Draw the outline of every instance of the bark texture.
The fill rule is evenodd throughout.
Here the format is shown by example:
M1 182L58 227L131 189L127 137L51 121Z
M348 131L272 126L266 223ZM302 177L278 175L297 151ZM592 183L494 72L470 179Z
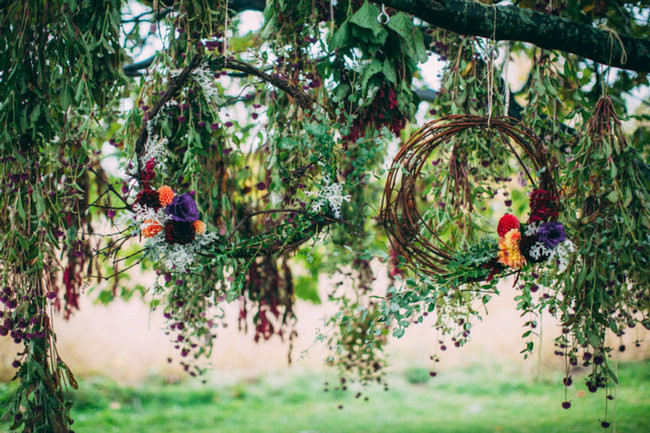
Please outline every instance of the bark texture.
M650 40L630 37L587 25L513 6L489 6L476 2L460 0L371 0L410 14L431 24L460 34L505 40L528 42L545 49L562 51L579 55L599 63L642 72L650 72Z

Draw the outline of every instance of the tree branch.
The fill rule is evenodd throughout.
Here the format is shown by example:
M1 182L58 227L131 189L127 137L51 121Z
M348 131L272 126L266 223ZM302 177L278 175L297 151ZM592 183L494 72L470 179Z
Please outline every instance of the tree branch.
M247 10L262 11L265 9L266 4L266 0L232 0L229 4L229 8L235 12L239 12Z
M641 72L650 72L650 40L630 37L564 19L559 17L535 12L514 6L487 6L480 3L463 0L371 0L399 10L406 12L431 24L460 34L505 40L528 42L545 49L562 51L575 54L595 61L599 63ZM628 59L623 59L623 48Z
M139 62L134 63L123 66L123 71L126 76L137 76L142 75L141 70L149 67L153 62L155 58L155 54L148 58Z
M261 79L267 83L285 92L299 105L306 111L310 109L315 102L310 96L292 84L285 78L267 74L253 66L239 60L229 57L218 56L205 59L197 56L177 75L172 78L167 89L148 114L147 118L141 129L135 144L135 148L137 163L137 177L140 177L142 170L142 164L146 162L142 160L148 135L147 125L150 120L154 120L164 105L179 93L190 77L194 69L198 67L202 62L207 61L208 66L214 71L225 69L237 70L246 74L255 76Z

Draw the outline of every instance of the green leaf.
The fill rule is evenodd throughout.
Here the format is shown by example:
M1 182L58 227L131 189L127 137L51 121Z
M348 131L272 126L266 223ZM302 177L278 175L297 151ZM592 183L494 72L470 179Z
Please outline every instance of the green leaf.
M397 78L393 64L388 58L386 58L383 63L382 73L388 81L394 84L396 83Z
M109 304L114 298L113 294L111 290L103 290L99 293L98 300L103 304Z
M37 105L34 110L30 113L30 116L29 116L32 123L35 123L40 115L41 111L41 106L39 105Z
M608 374L613 381L614 383L618 384L618 379L614 371L610 368L608 368Z
M335 31L331 38L329 42L329 49L334 50L344 48L348 46L351 38L350 27L348 21L346 21Z
M373 59L371 63L363 70L362 81L362 91L365 95L367 92L367 86L368 82L372 76L382 71L383 67L382 62L378 59Z
M311 135L315 137L326 137L329 131L327 125L320 123L315 122L311 122L305 126L305 131Z
M607 195L607 199L612 203L616 203L618 200L618 195L616 191L614 191L616 190L612 191Z
M426 62L428 58L426 54L426 50L424 46L422 33L415 27L411 18L407 14L400 12L392 17L388 25L389 28L399 34L406 46L407 54L418 62Z
M365 2L363 6L350 18L350 22L362 28L370 30L375 39L380 39L381 34L386 32L383 27L378 21L378 17L380 13L379 8L373 4Z

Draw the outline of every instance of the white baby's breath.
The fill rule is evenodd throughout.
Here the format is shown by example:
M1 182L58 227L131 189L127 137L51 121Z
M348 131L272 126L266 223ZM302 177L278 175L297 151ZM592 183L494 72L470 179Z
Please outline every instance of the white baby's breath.
M540 223L534 222L526 225L525 232L524 234L527 236L531 236L535 235L538 231L540 227Z
M572 256L576 249L574 244L569 240L567 239L557 246L554 250L554 256L557 260L558 270L559 273L563 273L567 268Z
M208 100L209 101L217 103L221 100L221 92L217 87L213 85L214 81L212 74L207 65L204 64L199 67L194 69L192 72L192 77L196 83L200 86L203 93Z
M162 263L165 268L169 271L186 272L195 261L198 252L217 239L216 233L208 232L201 234L197 234L194 240L190 243L182 245L178 244L170 244L165 241L163 230L152 237L147 239L145 246L147 249L149 258L155 262Z
M348 194L343 195L343 184L332 182L329 176L326 175L323 180L323 185L318 192L305 192L309 196L316 197L312 204L311 212L320 213L324 205L328 205L335 218L340 219L341 217L341 207L344 201L349 203L352 197Z
M157 135L153 135L152 126L153 121L150 121L147 126L147 131L148 137L145 145L145 149L143 154L142 161L146 163L148 161L152 159L156 162L158 171L166 171L166 160L168 153L167 149L168 139L164 137L160 137Z

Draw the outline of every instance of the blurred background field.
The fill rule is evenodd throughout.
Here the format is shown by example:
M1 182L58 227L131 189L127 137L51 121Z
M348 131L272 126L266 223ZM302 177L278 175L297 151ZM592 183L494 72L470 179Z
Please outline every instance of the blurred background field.
M374 387L355 400L356 387L342 393L333 389L337 372L325 366L328 346L315 342L317 329L327 334L323 319L335 311L331 305L297 301L298 337L294 342L292 366L287 363L288 344L276 338L256 345L252 336L237 329L238 302L226 308L229 328L219 329L205 384L187 375L179 364L181 358L165 334L162 313L151 310L141 299L117 300L106 306L92 302L93 293L83 297L80 310L67 322L55 314L59 352L80 381L80 390L72 393L75 432L369 432L601 432L605 400L602 390L593 395L586 390L579 370L574 375L574 386L568 388L572 409L563 410L562 358L553 355L553 339L561 330L550 318L543 318L541 350L525 361L519 353L524 344L520 338L525 320L515 311L513 282L503 281L501 296L490 301L487 317L473 327L473 340L465 346L440 352L437 333L426 323L410 327L402 339L391 339L388 349L390 391ZM621 341L611 341L615 348L624 343L627 350L614 352L611 360L620 362L620 384L615 407L617 432L650 433L650 366L648 345L634 348L634 340L647 338L647 330L630 329ZM6 338L0 340L0 400L5 401L14 385L8 382L14 371L11 364L19 347ZM319 281L321 298L325 298L332 281ZM428 357L438 354L441 362L434 364ZM434 379L428 375L433 369L438 373ZM328 392L324 392L326 382L330 383Z
M428 369L414 367L389 376L390 389L386 392L380 387L371 387L356 399L357 388L345 391L323 390L337 380L334 375L278 372L252 377L235 377L222 372L210 373L206 384L193 379L171 384L162 378L152 378L135 386L120 385L108 378L98 377L82 381L78 392L73 393L75 431L80 432L298 432L302 433L387 432L401 433L430 432L442 433L509 432L551 433L604 431L600 425L604 412L604 394L587 392L579 379L569 390L568 398L573 404L569 410L562 409L563 391L560 374L548 372L535 380L523 377L511 369L496 364L445 372L431 379ZM650 362L623 364L619 366L620 386L615 400L610 402L610 418L615 411L615 432L643 433L650 431ZM0 394L4 399L11 386L1 385Z

